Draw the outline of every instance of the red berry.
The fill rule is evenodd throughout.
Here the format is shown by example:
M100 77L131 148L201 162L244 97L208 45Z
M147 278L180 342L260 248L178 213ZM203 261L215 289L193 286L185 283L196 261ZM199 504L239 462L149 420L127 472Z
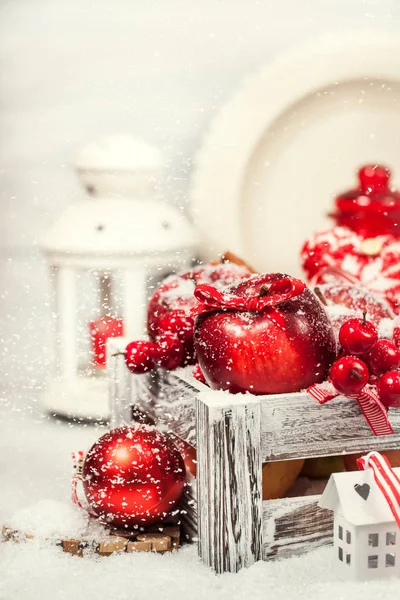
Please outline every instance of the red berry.
M339 392L346 395L359 393L368 382L369 378L369 373L367 365L363 361L356 357L352 356L345 356L335 361L330 370L330 378L334 387Z
M377 383L377 389L379 397L383 405L387 408L393 407L398 408L400 407L400 371L389 371L380 377Z
M133 341L127 345L125 355L125 361L128 368L133 374L142 374L151 370L154 366L155 356L156 358L157 345L153 342L141 340L137 341Z
M400 364L400 353L397 349L394 343L386 339L382 339L377 342L371 351L367 356L363 357L366 361L371 371L375 375L381 375L386 372L396 370Z
M199 364L196 364L193 369L192 374L195 379L204 384L206 384L206 380Z
M171 311L170 313L160 319L158 326L158 334L171 333L177 336L183 341L187 341L193 338L194 320L190 317L179 315L178 311Z
M347 353L355 355L369 353L378 341L378 332L376 327L369 321L365 321L365 312L363 319L351 318L342 325L339 332L339 341L342 347Z
M157 344L157 351L156 362L158 366L168 370L174 370L180 366L184 357L184 346L182 341L176 336L169 333L166 333L158 337Z

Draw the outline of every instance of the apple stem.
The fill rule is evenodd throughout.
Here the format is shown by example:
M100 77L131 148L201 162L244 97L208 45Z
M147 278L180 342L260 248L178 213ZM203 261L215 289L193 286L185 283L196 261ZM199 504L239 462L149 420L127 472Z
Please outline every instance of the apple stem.
M229 263L245 267L252 273L256 273L256 271L245 261L233 253L234 252L227 251L221 255L220 262L223 264Z
M269 287L264 284L263 284L260 289L259 292L259 298L264 297L269 294Z
M315 286L314 291L315 294L324 306L328 306L327 302L320 288Z
M112 357L121 356L121 355L126 356L126 352L118 352L114 353L111 355Z
M365 325L366 323L366 319L367 311L365 310L363 311L363 315L362 324Z

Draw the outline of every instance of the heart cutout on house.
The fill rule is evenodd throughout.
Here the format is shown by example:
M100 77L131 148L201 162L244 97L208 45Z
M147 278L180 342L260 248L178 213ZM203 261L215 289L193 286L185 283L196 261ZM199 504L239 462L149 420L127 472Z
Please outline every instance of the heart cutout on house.
M370 493L370 487L368 484L364 483L365 484L355 484L354 488L357 493L366 501Z

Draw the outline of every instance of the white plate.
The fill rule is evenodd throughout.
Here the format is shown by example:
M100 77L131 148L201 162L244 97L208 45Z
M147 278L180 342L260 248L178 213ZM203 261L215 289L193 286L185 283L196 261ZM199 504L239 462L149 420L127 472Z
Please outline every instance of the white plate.
M241 90L216 118L198 156L191 191L193 215L201 236L203 252L208 256L227 249L238 253L259 269L299 274L299 251L302 243L313 231L329 226L331 222L325 214L333 208L333 195L355 185L355 171L361 164L382 162L395 171L395 181L400 181L400 40L389 36L357 35L321 39L312 46L293 53L266 67L247 81Z

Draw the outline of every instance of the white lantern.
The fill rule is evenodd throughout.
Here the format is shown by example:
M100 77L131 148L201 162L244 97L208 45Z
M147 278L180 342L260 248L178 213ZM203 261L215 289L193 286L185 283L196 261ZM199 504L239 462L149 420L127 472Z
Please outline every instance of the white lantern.
M97 420L108 418L109 413L104 351L106 338L123 334L130 340L144 335L149 280L156 282L169 273L189 266L196 253L196 236L191 226L178 209L155 199L155 185L160 175L162 164L159 152L149 145L128 136L112 136L100 139L84 148L78 157L77 168L82 182L92 196L69 207L54 224L44 239L43 247L54 277L56 304L56 375L50 382L43 399L44 406L49 412L71 417ZM94 301L91 317L85 328L80 325L82 308ZM93 343L91 359L88 348L89 342ZM88 356L82 358L82 347Z

